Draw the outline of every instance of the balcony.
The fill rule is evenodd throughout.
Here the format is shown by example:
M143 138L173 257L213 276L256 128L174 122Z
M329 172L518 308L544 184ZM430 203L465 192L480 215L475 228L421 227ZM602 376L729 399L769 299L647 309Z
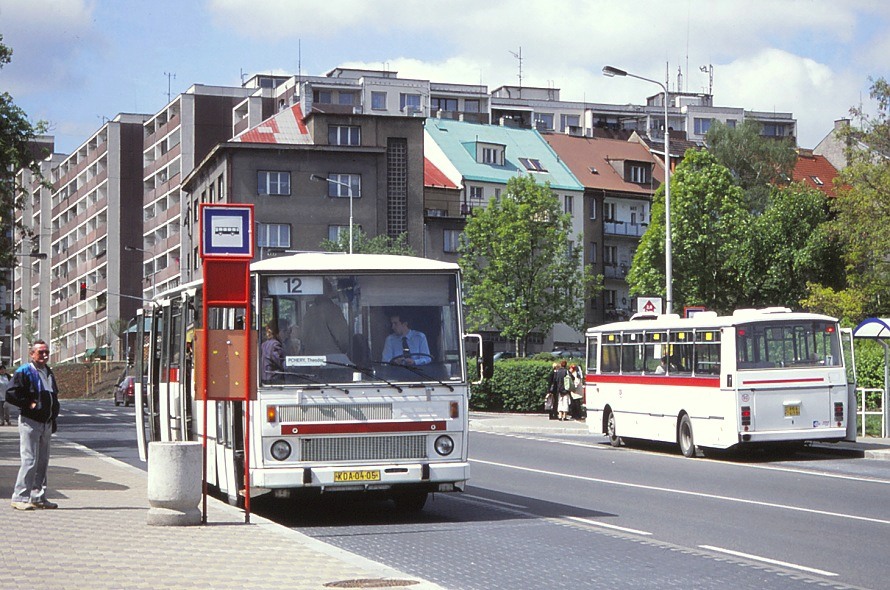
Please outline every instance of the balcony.
M614 263L606 263L604 266L604 278L611 279L617 279L624 280L629 270L627 266L623 264L619 265Z
M648 224L634 224L623 221L616 221L605 221L603 225L604 230L604 234L614 236L621 236L639 238L643 235L648 227Z

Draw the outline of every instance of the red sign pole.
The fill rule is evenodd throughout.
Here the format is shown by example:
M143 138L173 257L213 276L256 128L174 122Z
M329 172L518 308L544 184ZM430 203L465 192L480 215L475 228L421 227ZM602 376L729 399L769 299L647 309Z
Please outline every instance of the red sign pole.
M250 523L250 490L251 370L253 360L251 341L251 312L250 261L253 257L253 204L219 204L203 203L198 206L201 228L200 252L203 264L204 293L202 315L201 352L204 404L203 429L204 465L204 516L206 522L208 400L230 401L243 400L244 498L245 522ZM239 343L232 326L228 327L229 333L225 345L221 346L216 335L210 340L209 309L213 307L243 309L242 335ZM210 381L211 346L222 350L214 350L213 355L224 360L228 378L221 383L215 371L215 382ZM232 381L242 380L243 390L232 390ZM229 355L242 356L241 374L236 366L237 361Z

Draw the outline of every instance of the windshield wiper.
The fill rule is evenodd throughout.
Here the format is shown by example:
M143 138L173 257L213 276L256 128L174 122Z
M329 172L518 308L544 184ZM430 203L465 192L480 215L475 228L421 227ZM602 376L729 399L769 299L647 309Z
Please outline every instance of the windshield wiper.
M349 390L343 387L320 381L312 375L305 373L282 371L270 371L269 373L276 376L288 377L291 376L301 378L313 384L321 386L327 386L342 391L347 394L351 394ZM285 383L266 383L266 385L285 385Z
M389 361L371 361L375 364L378 364L386 366L400 367L408 370L416 375L431 381L434 381L443 386L448 388L451 392L455 391L453 386L434 377L423 371L415 366L396 363Z
M377 375L370 369L365 367L361 367L352 363L344 363L336 361L326 360L326 364L348 368L358 371L364 375L374 379L380 380L395 388L400 393L404 392L401 387L384 378Z

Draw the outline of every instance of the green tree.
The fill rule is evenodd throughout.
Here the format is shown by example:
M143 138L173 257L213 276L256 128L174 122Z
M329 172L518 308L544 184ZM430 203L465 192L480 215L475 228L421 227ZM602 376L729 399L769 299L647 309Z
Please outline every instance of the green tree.
M415 250L408 244L407 234L403 233L395 238L385 235L380 235L370 238L358 227L353 226L353 253L406 255L411 256L416 255ZM320 245L321 250L331 252L349 252L349 238L348 231L338 233L338 241L323 240Z
M464 299L470 328L497 327L505 337L517 339L520 354L525 355L529 336L534 332L548 332L557 322L563 322L578 329L582 329L584 301L598 289L598 278L581 266L580 249L571 248L571 216L563 212L558 199L548 185L540 185L530 176L510 178L500 199L492 199L485 208L476 209L468 220L459 250L466 294Z
M778 139L761 136L761 124L752 120L746 120L734 127L727 126L718 121L713 122L705 137L705 143L709 152L713 155L719 163L728 168L739 186L744 190L749 210L755 213L763 212L768 204L771 187L778 184L787 183L791 177L797 158L793 142L789 139Z
M832 204L834 218L830 225L831 232L839 241L843 249L847 283L844 289L835 290L835 297L852 305L843 311L844 318L858 313L857 321L867 316L884 316L890 313L890 299L887 292L890 285L890 178L890 86L883 78L872 82L871 97L877 104L877 113L870 115L862 109L852 109L851 113L860 121L859 129L848 126L840 131L840 138L846 142L848 166L841 171L837 180L837 195ZM808 305L815 307L826 296L826 285L814 286Z
M730 171L707 152L689 150L671 178L671 203L673 291L673 310L677 312L687 305L704 305L709 309L726 312L736 308L744 296L744 246L751 219L742 189L735 183ZM637 248L627 279L632 295L665 295L665 218L664 187L660 187L653 198L650 223Z
M753 218L743 261L747 299L743 304L756 307L779 306L798 308L809 293L808 284L821 284L837 288L843 285L843 278L840 248L828 233L829 209L828 198L822 192L802 184L794 184L778 188L774 187L763 214Z
M28 243L33 236L29 228L16 219L16 212L23 208L26 187L20 186L18 175L19 171L29 169L36 179L41 179L38 161L39 154L35 154L34 141L38 133L43 132L44 124L32 124L23 110L18 107L9 93L3 91L0 95L0 269L12 269L19 262L15 252L21 252L18 240ZM2 43L3 36L0 34L0 69L11 61L12 49ZM9 287L10 273L0 271L0 284ZM13 317L19 310L8 311L4 309L0 311L6 317Z

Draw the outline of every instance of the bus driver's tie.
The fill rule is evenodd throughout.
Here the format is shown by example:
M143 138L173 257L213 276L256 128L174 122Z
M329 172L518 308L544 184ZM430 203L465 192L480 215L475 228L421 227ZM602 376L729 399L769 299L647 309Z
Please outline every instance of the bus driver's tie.
M402 338L403 356L408 357L411 355L407 337L403 336Z

